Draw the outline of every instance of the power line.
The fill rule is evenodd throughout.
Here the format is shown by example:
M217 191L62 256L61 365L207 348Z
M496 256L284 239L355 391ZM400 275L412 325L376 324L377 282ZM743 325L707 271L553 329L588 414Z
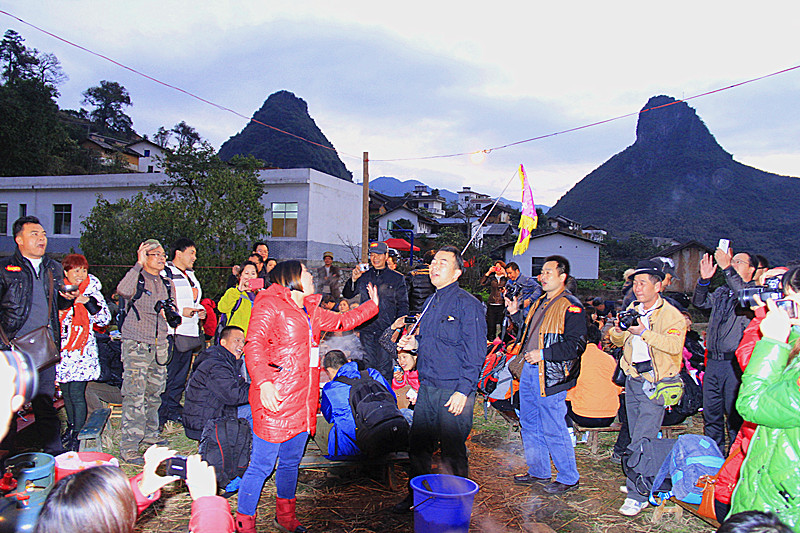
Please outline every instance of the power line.
M0 10L0 14L6 15L32 28L68 45L72 46L109 62L142 77L161 85L179 92L197 100L221 110L228 112L236 116L261 125L278 132L327 150L356 159L361 159L360 157L340 152L334 148L312 141L303 137L270 125L245 115L237 111L204 98L189 91L163 81L126 65L107 56L61 37L22 19L4 10Z

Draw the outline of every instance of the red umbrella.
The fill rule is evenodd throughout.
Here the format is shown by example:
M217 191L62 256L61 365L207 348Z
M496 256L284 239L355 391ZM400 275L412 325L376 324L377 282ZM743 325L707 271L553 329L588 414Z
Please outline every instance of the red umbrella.
M398 238L389 238L384 241L388 247L393 248L400 251L410 251L411 247L410 243L404 239ZM421 251L420 247L414 246L413 250L416 252Z

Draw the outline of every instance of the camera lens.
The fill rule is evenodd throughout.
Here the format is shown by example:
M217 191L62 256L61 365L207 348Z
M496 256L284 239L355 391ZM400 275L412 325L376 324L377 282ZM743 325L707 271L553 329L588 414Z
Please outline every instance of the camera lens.
M24 397L27 404L37 393L39 384L38 371L35 367L30 356L12 348L11 350L4 350L0 352L4 356L10 367L16 371L16 375L14 383L15 395L20 395Z

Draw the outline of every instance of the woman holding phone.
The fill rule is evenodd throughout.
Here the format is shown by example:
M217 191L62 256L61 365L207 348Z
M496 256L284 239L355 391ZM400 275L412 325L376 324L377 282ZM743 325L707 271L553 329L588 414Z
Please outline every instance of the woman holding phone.
M259 283L263 289L263 279L259 278L256 264L247 260L241 267L237 276L237 285L228 289L219 301L217 305L219 312L227 317L226 326L236 326L242 329L246 336L251 314L252 306L255 299Z
M252 313L245 354L247 369L251 379L249 398L253 416L254 432L250 463L240 485L235 530L240 533L255 533L256 510L265 480L277 466L275 478L277 493L275 527L282 531L301 533L308 531L298 521L295 514L295 495L299 465L309 435L314 434L319 403L320 358L319 347L321 331L339 331L351 329L378 314L378 290L370 284L367 288L370 299L355 309L345 313L331 312L320 307L321 294L315 294L312 274L298 261L284 261L275 266L270 275L272 284L257 295Z

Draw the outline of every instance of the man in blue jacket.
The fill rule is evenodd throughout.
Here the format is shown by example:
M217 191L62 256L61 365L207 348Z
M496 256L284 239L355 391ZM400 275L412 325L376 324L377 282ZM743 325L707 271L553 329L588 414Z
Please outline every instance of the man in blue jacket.
M432 456L437 443L441 441L442 472L468 478L469 469L465 442L471 430L476 389L481 367L486 355L486 325L483 306L476 298L460 288L457 282L464 269L462 256L457 248L447 245L436 253L430 267L430 278L437 291L427 300L415 334L403 335L397 348L418 352L418 369L420 384L410 436L410 478L431 472ZM412 504L411 495L394 507L395 512L407 512Z
M359 455L361 451L356 443L356 426L349 401L351 385L340 381L334 381L339 376L358 380L361 376L356 362L349 362L343 352L339 350L331 350L323 357L323 366L331 381L325 384L322 390L321 403L321 411L326 421L333 425L328 436L328 458L333 459L341 457ZM394 396L394 392L385 379L376 369L368 368L368 372L371 377L380 383Z

